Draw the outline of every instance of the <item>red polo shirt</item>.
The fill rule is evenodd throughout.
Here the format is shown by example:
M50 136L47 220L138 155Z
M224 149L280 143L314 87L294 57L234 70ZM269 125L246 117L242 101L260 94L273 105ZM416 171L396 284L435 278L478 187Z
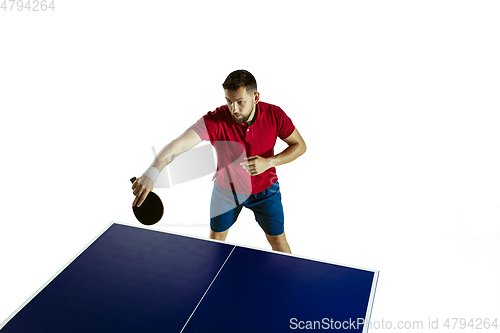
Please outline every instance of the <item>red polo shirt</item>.
M285 139L291 135L295 128L291 120L280 107L259 101L256 107L255 121L249 126L245 124L238 125L232 118L227 105L222 106L200 118L191 128L197 133L202 140L209 141L216 148L218 163L216 184L227 189L234 189L237 193L256 194L268 188L278 179L274 166L259 175L251 176L239 164L245 162L244 158L256 155L267 158L274 155L274 147L277 138Z

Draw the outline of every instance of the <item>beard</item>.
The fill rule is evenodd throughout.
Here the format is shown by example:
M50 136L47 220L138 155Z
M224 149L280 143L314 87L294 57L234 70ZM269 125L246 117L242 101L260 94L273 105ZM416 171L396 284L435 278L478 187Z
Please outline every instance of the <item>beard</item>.
M247 116L240 117L242 118L236 118L231 112L231 115L234 121L239 125L240 125L247 122L250 117L251 117L255 110L255 105L254 108Z

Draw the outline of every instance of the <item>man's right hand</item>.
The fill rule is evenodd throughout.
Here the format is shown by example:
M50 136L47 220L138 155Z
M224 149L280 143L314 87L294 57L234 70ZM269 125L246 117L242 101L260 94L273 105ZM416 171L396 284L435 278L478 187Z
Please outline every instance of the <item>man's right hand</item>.
M153 180L145 176L141 176L141 177L136 179L132 185L133 194L135 195L135 198L133 202L133 206L135 206L140 207L146 198L148 194L152 191L154 184Z

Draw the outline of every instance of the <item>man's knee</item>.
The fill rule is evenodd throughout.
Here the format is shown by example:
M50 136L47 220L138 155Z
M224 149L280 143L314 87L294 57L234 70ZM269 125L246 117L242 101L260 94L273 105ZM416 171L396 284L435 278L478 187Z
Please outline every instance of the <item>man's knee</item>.
M283 233L279 235L274 235L276 236L266 234L266 236L273 250L278 251L284 252L291 253L291 251L284 232Z
M271 245L279 245L284 243L285 241L286 243L286 238L284 237L284 233L280 235L270 235L266 234L266 236L268 240Z
M229 228L228 230L221 232L216 232L212 230L210 230L210 239L218 240L223 241L225 241L226 238L228 233Z

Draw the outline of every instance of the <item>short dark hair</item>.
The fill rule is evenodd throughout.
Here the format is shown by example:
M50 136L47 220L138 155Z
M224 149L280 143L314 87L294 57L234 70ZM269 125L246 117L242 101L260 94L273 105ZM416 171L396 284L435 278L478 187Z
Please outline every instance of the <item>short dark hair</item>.
M231 91L237 90L242 87L245 87L247 92L253 92L257 91L257 84L255 78L251 73L246 70L237 70L230 73L222 85L224 89Z

